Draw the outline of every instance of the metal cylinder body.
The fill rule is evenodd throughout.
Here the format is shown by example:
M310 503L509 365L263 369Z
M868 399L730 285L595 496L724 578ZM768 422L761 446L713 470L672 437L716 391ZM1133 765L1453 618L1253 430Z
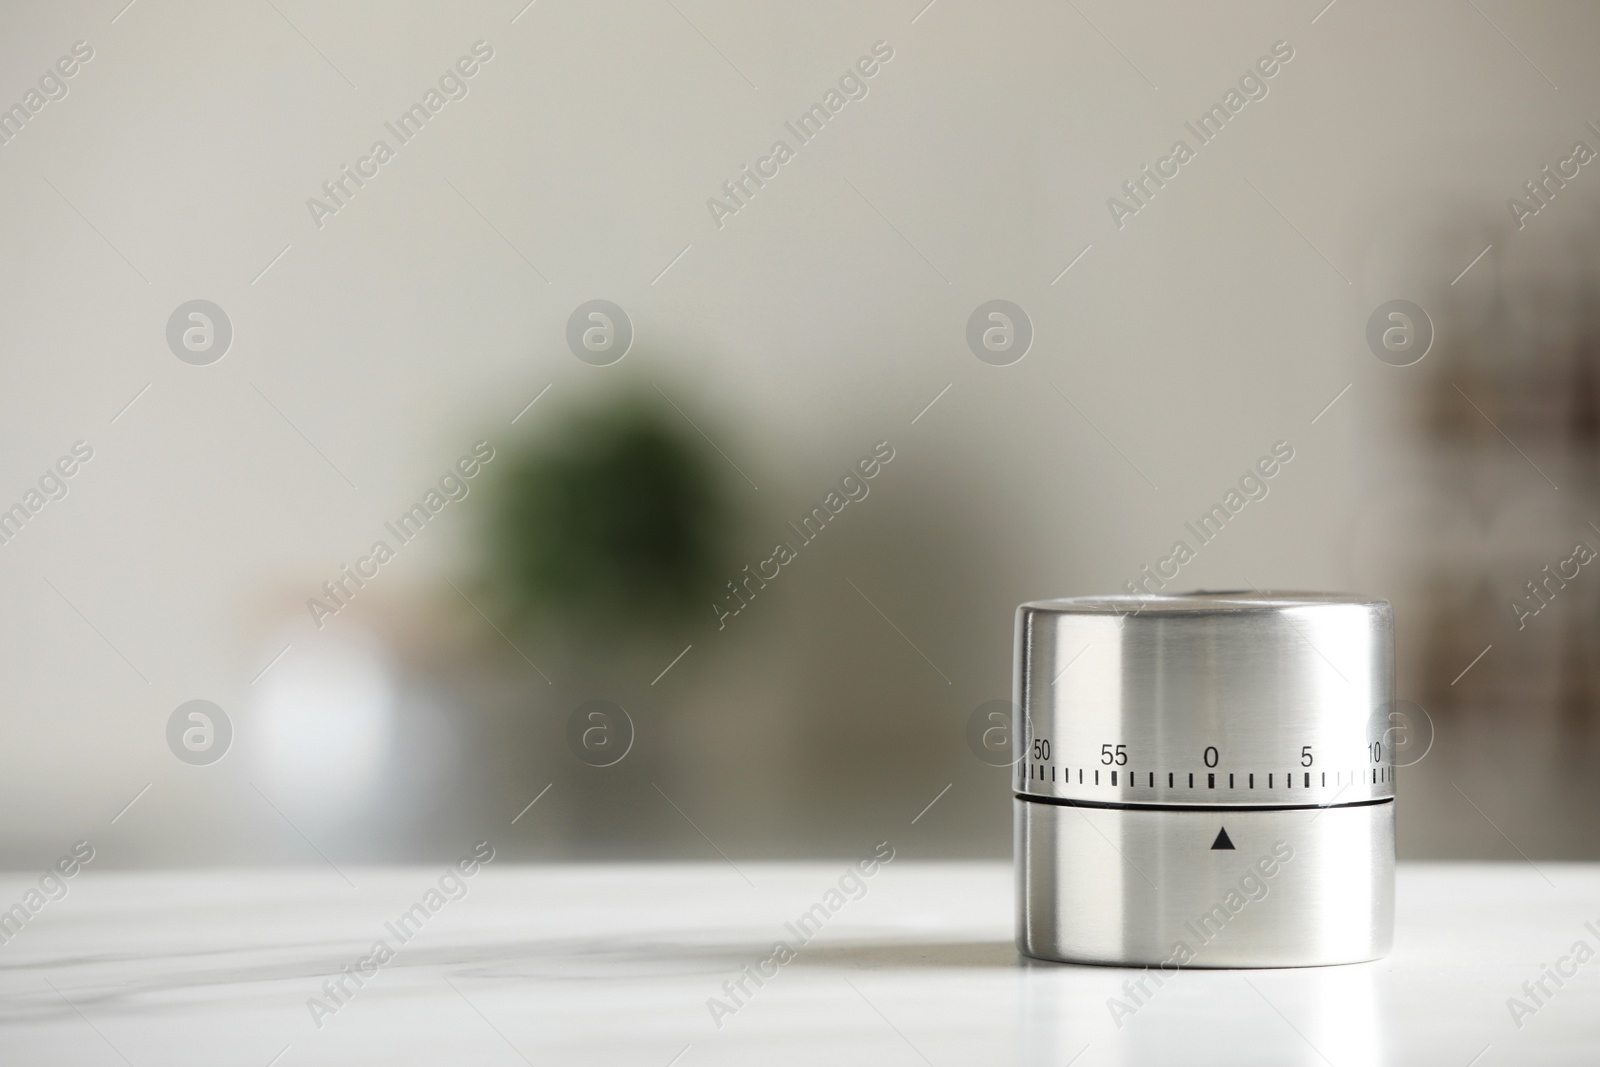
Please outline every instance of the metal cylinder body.
M1185 596L1081 598L1025 603L1018 611L1015 684L1021 722L1013 733L1019 949L1030 956L1074 962L1175 967L1268 967L1331 964L1375 959L1389 951L1393 924L1394 770L1387 735L1393 700L1392 616L1387 602L1310 594L1206 593Z

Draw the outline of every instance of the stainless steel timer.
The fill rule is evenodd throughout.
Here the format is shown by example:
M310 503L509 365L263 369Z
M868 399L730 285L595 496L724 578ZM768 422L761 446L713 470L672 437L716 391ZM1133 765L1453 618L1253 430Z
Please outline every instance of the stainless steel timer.
M1394 766L1385 733L1393 697L1392 613L1387 603L1347 595L1233 593L1062 599L1024 603L1017 616L1015 687L1024 725L1014 732L1018 947L1029 956L1073 962L1174 967L1279 967L1357 962L1384 956L1393 938Z

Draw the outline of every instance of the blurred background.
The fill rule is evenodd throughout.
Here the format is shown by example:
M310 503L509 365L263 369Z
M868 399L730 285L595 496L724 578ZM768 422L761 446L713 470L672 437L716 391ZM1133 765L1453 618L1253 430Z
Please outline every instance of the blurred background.
M973 710L1009 695L1013 611L1023 599L1121 591L1280 441L1295 457L1173 586L1358 591L1395 602L1400 696L1423 708L1432 743L1400 777L1402 858L1599 857L1600 572L1576 550L1600 551L1600 171L1599 9L1580 3L1072 3L467 0L463 3L9 2L0 13L0 345L7 387L0 391L0 865L28 869L89 838L105 866L433 860L487 837L509 859L758 857L840 855L889 836L912 858L1010 855L1009 781L966 745Z

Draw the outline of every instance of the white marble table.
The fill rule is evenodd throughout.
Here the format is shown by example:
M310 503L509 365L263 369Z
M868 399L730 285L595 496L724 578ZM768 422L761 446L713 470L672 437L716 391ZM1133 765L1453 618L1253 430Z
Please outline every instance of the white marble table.
M325 1064L603 1064L693 1067L715 1064L1154 1064L1514 1065L1600 1063L1600 958L1577 968L1518 1029L1506 1002L1581 940L1599 950L1600 865L1408 865L1400 873L1398 943L1389 960L1355 967L1283 971L1182 973L1137 1006L1122 990L1132 971L1023 962L1011 946L1011 876L1008 864L917 864L902 858L880 869L782 966L716 1025L707 1004L746 964L758 968L779 938L800 945L785 925L821 901L848 868L841 863L535 867L492 864L430 901L444 867L345 869L350 884L331 869L134 873L87 869L0 948L0 1064L255 1067ZM335 1002L322 987L344 965L371 973ZM36 877L0 875L0 909L20 899ZM387 925L419 902L405 944ZM362 964L380 938L398 950L387 962ZM1107 1005L1112 996L1137 1010L1118 1025Z

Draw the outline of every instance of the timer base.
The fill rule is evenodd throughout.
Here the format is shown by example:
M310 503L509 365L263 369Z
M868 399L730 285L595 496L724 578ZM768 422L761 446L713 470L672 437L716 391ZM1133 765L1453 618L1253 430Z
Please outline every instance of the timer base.
M1017 798L1014 802L1018 881L1017 946L1025 955L1064 962L1163 968L1256 968L1313 966L1370 961L1388 953L1393 932L1395 807L1393 801L1319 808L1201 808L1101 807Z

